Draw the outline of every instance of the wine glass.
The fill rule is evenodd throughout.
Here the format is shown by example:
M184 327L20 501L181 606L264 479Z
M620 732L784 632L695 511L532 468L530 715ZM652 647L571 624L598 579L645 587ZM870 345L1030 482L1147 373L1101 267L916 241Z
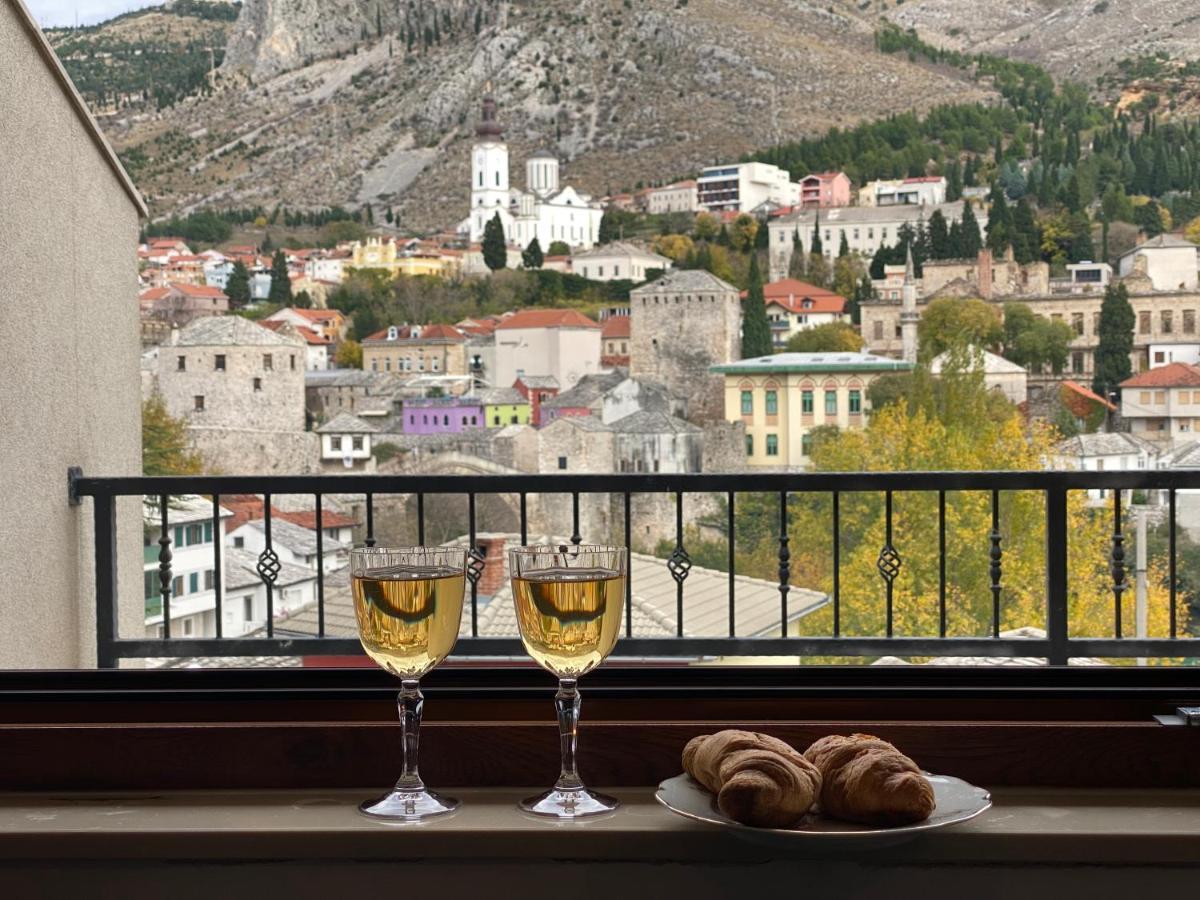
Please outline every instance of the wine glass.
M612 652L620 630L626 575L626 550L620 547L559 545L516 548L510 551L510 575L521 641L533 660L559 678L559 689L555 697L559 725L562 762L560 775L552 790L520 802L520 808L530 813L564 820L608 812L618 807L618 800L586 789L576 770L576 741L581 700L576 680L597 666Z
M377 800L365 802L358 808L367 815L387 820L414 821L454 811L459 802L427 790L418 773L418 747L423 701L418 679L438 665L450 652L458 637L464 599L466 554L465 548L354 548L350 555L350 576L361 645L374 662L402 680L397 702L402 730L402 772L393 790Z

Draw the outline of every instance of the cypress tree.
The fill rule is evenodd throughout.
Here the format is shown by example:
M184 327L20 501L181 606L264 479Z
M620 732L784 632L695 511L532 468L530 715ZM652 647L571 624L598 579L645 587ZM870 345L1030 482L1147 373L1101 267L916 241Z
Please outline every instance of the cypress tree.
M540 269L544 261L544 255L537 237L535 236L529 243L522 254L522 263L525 269Z
M988 221L988 231L986 244L996 258L1001 258L1012 239L1011 234L1011 217L1004 190L997 180L993 184L990 195L991 208Z
M788 276L790 278L801 280L804 278L806 269L806 256L801 238L798 229L793 232L792 245L792 253L789 261Z
M742 346L742 359L748 359L769 355L773 352L770 328L766 313L763 286L756 253L752 253L749 267L747 295L743 311Z
M1012 244L1016 261L1024 265L1032 262L1040 255L1040 233L1030 205L1026 199L1022 198L1017 204L1012 219Z
M1120 383L1131 376L1132 369L1130 357L1133 347L1133 340L1136 317L1129 301L1128 290L1124 284L1110 284L1106 289L1101 309L1098 329L1099 341L1095 356L1095 368L1092 389L1107 399L1109 392L1115 391Z
M719 245L727 248L732 246L732 241L727 228L723 223L716 239L716 243Z
M492 272L507 267L507 256L506 241L503 224L497 211L485 226L482 244L482 253L485 264Z
M838 254L838 258L848 256L850 252L845 230L843 229L840 234L840 240Z
M946 220L941 210L937 209L931 215L927 229L929 255L931 259L944 259L951 258L949 240L949 231Z
M823 248L820 233L820 228L819 209L815 217L812 241L811 244L811 254L823 255Z
M250 301L249 271L241 260L237 260L234 264L226 284L225 291L231 305L235 310L244 306Z
M270 272L271 280L268 299L270 303L285 306L290 305L292 300L292 292L287 263L284 253L281 249L275 251Z
M599 226L597 241L598 244L607 244L617 239L618 229L611 211L607 210L603 213Z
M964 258L975 258L983 246L979 226L970 204L964 204L962 217L960 221L961 237L960 256Z

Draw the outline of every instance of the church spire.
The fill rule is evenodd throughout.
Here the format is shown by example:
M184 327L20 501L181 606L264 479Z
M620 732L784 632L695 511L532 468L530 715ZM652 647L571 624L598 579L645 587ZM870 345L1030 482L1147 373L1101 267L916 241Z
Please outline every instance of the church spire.
M503 129L498 119L497 104L492 91L491 80L485 82L482 106L481 117L476 127L476 133L479 138L486 139L500 139L503 134Z

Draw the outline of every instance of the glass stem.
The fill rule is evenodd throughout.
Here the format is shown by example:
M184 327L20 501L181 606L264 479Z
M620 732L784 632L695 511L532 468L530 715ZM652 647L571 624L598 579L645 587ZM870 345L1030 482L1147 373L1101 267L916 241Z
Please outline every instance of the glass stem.
M575 679L562 679L555 697L555 702L559 724L561 753L561 772L555 788L561 791L570 791L581 790L584 786L576 770L576 753L581 696Z
M418 773L418 756L419 736L423 707L423 697L417 680L403 680L397 701L402 732L402 773L396 784L396 789L402 791L424 791L424 785Z

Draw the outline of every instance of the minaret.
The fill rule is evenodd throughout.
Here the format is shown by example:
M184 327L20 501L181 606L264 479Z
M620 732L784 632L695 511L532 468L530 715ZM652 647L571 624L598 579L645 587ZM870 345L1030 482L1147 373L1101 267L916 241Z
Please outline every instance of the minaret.
M481 240L485 224L498 210L507 225L509 200L509 165L508 150L503 138L503 130L497 115L497 105L489 82L485 86L480 119L476 127L477 139L472 151L472 172L470 208L470 237L472 241Z
M919 318L916 302L916 288L911 243L907 246L906 268L901 294L900 322L902 345L902 358L909 363L915 364L917 360L917 338Z

